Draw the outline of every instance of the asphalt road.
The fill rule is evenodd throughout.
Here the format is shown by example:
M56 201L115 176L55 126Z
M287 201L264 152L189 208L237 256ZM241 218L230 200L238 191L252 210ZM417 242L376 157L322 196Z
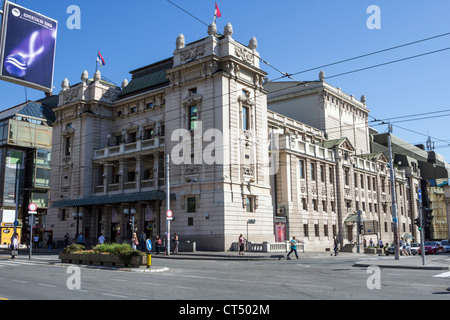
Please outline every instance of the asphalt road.
M321 257L274 261L222 261L153 259L151 268L162 272L134 272L114 270L98 267L72 267L75 265L47 264L45 258L29 260L25 257L13 260L5 255L0 255L0 299L17 300L200 300L258 301L262 303L273 300L388 300L392 299L423 300L450 300L450 291L445 290L450 286L450 272L430 270L382 269L357 268L351 266L359 258L342 256L334 257ZM450 259L448 254L442 259Z

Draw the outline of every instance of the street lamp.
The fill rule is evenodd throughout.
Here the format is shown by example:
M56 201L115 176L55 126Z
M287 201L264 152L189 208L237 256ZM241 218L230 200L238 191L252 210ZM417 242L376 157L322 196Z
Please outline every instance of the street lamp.
M124 214L128 216L130 213L131 217L132 229L132 233L136 232L135 231L134 229L135 219L136 210L130 206L128 207L130 208L125 208L123 212L124 212Z
M72 215L73 219L77 221L76 230L76 236L78 236L79 232L79 220L82 220L83 214L84 213L79 211L79 207L77 207L77 211L72 213Z

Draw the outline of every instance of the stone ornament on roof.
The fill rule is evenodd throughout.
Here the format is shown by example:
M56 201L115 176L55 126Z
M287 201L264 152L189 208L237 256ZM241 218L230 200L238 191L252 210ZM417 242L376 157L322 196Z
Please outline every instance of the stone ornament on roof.
M81 75L81 78L80 78L83 83L87 83L89 77L88 75L88 71L86 70L85 69Z
M63 90L63 91L68 89L70 86L69 80L66 77L61 84L61 86Z
M256 37L252 37L249 42L248 47L248 48L252 50L256 50L258 46L257 40Z
M233 29L231 23L228 23L224 28L224 33L225 37L230 38L231 38L231 37L233 33Z
M181 34L177 37L176 42L176 49L179 50L185 47L185 38L183 34Z
M217 27L215 23L216 22L212 22L208 27L208 35L211 36L215 36L217 33Z
M323 70L321 70L319 74L319 79L320 81L324 81L325 77L325 74Z

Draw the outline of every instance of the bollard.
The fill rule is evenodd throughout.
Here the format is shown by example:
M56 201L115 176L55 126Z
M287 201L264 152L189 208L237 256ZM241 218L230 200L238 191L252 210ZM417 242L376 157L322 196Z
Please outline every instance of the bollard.
M147 268L150 268L151 266L151 254L149 253L147 253Z

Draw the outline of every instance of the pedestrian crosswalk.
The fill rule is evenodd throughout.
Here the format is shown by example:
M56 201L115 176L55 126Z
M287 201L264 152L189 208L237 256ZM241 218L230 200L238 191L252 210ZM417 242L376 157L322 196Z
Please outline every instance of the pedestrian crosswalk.
M450 278L450 272L443 272L445 273L441 273L437 275L436 275L432 277L441 278Z
M51 264L55 262L54 259L39 258L34 258L31 260L26 259L28 258L17 258L13 259L12 260L10 256L1 256L0 259L0 269L3 268L10 266L18 266L22 265L25 266L36 265Z

